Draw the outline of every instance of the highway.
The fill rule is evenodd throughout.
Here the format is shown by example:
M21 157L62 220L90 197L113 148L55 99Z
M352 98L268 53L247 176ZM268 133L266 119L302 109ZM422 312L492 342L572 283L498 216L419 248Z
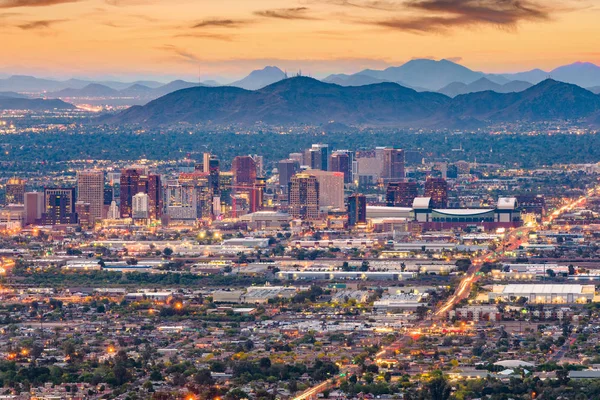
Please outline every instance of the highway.
M326 381L319 384L308 389L299 395L295 397L294 396L294 400L305 400L317 398L317 395L328 389L332 387L332 383L330 381Z
M485 262L491 262L495 260L504 253L508 251L513 251L519 248L522 238L527 236L533 230L538 228L537 224L532 226L525 226L509 230L505 235L502 241L503 245L501 250L497 252L490 250L472 260L472 263L454 292L433 314L434 318L441 319L445 319L447 312L451 310L461 301L469 297L473 285L477 280L479 276L477 274ZM563 214L583 205L588 197L596 195L600 187L597 187L593 189L589 189L586 195L570 202L556 210L543 221L544 225L551 224L553 220L559 217ZM293 399L300 400L316 399L318 394L333 387L333 381L325 381L307 390ZM395 352L404 346L408 340L409 336L403 336L395 342L383 348L380 352L376 354L376 362L384 359L395 354ZM419 322L414 328L416 330L426 328L432 324L432 319L427 319ZM564 353L564 349L561 348L555 357L561 357ZM342 372L347 372L342 369Z

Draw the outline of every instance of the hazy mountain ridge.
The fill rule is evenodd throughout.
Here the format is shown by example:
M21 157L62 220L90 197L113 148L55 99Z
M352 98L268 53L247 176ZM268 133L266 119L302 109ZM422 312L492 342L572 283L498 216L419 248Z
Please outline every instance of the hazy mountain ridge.
M462 94L472 93L490 90L499 93L519 92L527 89L533 86L531 83L523 81L511 81L504 84L498 84L484 77L483 77L478 80L470 84L466 84L461 82L454 82L438 91L438 92L446 95L450 97L455 97Z
M110 123L168 124L175 123L254 124L259 122L278 125L300 124L319 125L333 122L350 125L416 127L472 126L501 121L534 121L558 119L579 119L589 117L600 110L600 97L580 87L551 80L547 80L522 92L508 93L499 93L488 91L459 95L453 99L441 94L430 92L417 92L394 83L384 83L353 87L346 87L321 82L311 78L297 77L281 81L254 92L232 87L196 87L175 92L151 102L145 106L133 107L120 114L101 120Z
M68 103L58 99L53 99L49 100L36 98L37 99L17 98L0 98L0 110L22 110L39 111L62 110L68 110L77 108L72 104Z
M513 81L522 81L537 84L549 78L583 87L600 86L600 67L588 62L577 62L556 68L551 71L545 71L538 69L523 72L502 74L488 74L472 70L466 67L448 60L414 59L400 66L388 68L384 70L364 70L352 75L331 75L323 81L332 81L336 79L335 83L344 84L339 80L348 80L361 75L365 75L383 81L396 82L413 87L422 87L428 90L439 91L454 83L472 84L480 79L485 78L499 85L503 85Z

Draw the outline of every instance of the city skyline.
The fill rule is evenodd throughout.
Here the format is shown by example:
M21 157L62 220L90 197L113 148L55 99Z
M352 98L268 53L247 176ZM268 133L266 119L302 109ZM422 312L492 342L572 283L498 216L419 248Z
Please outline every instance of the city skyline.
M0 2L5 61L0 66L0 73L6 75L22 73L56 77L75 77L158 78L165 80L175 77L236 79L254 69L273 64L290 71L302 70L315 76L342 72L351 73L366 68L384 68L418 58L450 59L474 69L489 72L513 72L536 68L549 69L577 61L600 62L593 38L600 34L597 22L600 11L596 1L530 2L491 2L423 0L416 2L392 1L301 0L282 3L269 0L254 1L196 2L134 1L6 0Z

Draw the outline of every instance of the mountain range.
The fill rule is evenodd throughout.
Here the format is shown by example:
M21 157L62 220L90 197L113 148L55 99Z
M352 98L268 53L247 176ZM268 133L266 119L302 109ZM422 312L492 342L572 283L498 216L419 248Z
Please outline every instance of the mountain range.
M539 69L511 74L489 74L473 70L449 60L414 59L402 65L380 70L367 69L354 74L333 74L321 80L325 82L345 86L360 86L386 82L392 82L417 91L436 91L452 96L479 91L490 90L501 92L520 91L527 87L526 83L534 85L548 78L596 90L600 87L600 67L588 62L578 62L556 68L550 72ZM37 78L30 76L16 75L5 79L0 79L0 91L42 94L47 98L84 99L98 98L109 104L106 99L120 99L120 103L142 104L176 90L197 86L223 86L219 82L207 81L196 83L177 80L166 84L154 81L119 82L115 81L95 81L76 79L61 81ZM262 69L254 71L244 78L226 85L251 90L256 90L287 78L287 73L274 66L269 66Z
M593 118L600 110L600 96L578 86L548 79L521 92L501 93L486 91L459 95L453 98L435 92L418 92L395 83L386 82L362 86L342 86L325 83L308 77L294 77L277 82L259 90L251 91L233 87L195 87L174 92L151 102L144 106L134 106L116 115L105 117L98 122L113 124L149 124L198 123L254 125L259 122L274 125L321 125L333 123L360 126L427 127L465 127L482 126L495 122L505 122L580 119Z
M571 83L585 88L589 87L600 86L600 67L588 62L578 62L568 65L562 66L550 71L545 71L538 69L525 72L506 74L488 74L472 70L459 64L446 60L415 59L397 67L391 67L384 70L364 70L352 75L344 75L336 74L326 77L323 81L345 85L345 81L372 78L380 81L397 82L408 87L421 88L432 91L439 91L453 83L462 83L468 85L483 78L500 85L504 85L512 81L523 81L532 84L536 84L549 78L566 83Z
M497 93L503 93L520 92L534 86L531 83L523 81L510 81L504 84L500 84L492 81L485 77L483 77L469 84L467 84L460 82L454 82L437 91L450 97L454 97L463 94L487 91L493 91Z

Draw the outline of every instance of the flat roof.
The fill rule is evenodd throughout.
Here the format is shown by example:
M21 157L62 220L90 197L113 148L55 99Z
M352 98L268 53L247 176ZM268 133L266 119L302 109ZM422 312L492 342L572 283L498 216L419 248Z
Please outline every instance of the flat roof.
M519 294L578 294L589 293L593 294L595 289L594 285L564 284L510 284L503 287L502 293Z

